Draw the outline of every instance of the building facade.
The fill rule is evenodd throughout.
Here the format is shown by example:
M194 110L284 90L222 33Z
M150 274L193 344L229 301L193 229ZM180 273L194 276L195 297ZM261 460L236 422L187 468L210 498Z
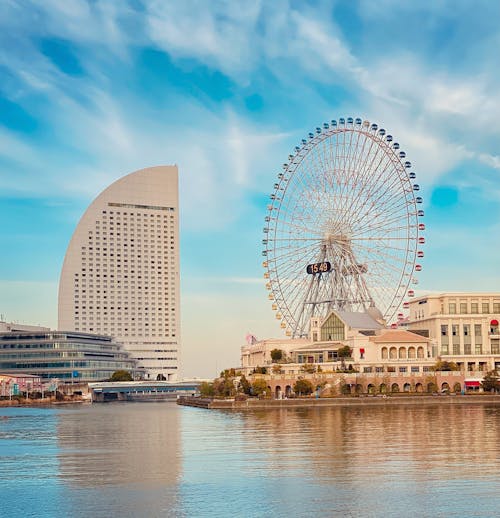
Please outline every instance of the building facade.
M113 341L111 337L78 332L40 331L31 332L21 331L12 331L5 333L0 333L0 373L9 373L17 376L28 375L34 375L44 379L56 378L62 382L82 382L99 381L109 379L116 370L127 370L134 378L143 378L143 372L137 365L137 361L131 358L121 345Z
M364 313L333 311L324 319L312 318L310 338L299 341L286 339L278 340L267 340L245 345L242 349L241 371L246 377L264 377L272 394L277 398L292 395L294 383L301 378L309 379L315 386L320 386L327 394L332 390L337 393L381 394L399 392L415 392L460 391L465 390L464 373L460 371L435 372L434 367L438 359L433 353L430 338L402 329L387 329L376 315ZM283 361L273 362L270 352L271 348L286 351ZM341 355L341 350L347 346L350 351L350 356Z
M177 166L159 166L140 170L119 179L101 193L90 205L78 224L67 250L61 274L59 288L59 317L58 326L61 330L110 335L124 347L146 372L146 378L176 380L180 365L180 303L178 171Z
M413 300L409 304L409 313L408 329L415 332L428 336L433 351L433 355L447 361L454 362L466 376L466 383L470 386L477 386L486 371L495 369L500 370L500 333L499 329L500 315L500 293L442 293L444 294L422 296Z

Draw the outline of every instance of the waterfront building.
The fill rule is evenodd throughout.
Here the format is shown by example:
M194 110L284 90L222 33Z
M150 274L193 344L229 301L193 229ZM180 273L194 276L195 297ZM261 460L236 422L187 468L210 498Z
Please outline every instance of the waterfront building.
M444 390L461 391L464 387L463 372L434 372L433 368L437 361L429 338L403 329L388 329L375 311L361 313L357 312L333 311L324 319L312 318L310 338L301 340L266 340L242 346L241 372L247 376L264 376L272 393L277 397L291 394L295 381L300 378L309 379L316 385L352 393L422 392ZM283 361L273 362L271 355L272 348L286 350ZM351 356L341 356L340 351L348 345Z
M500 370L500 333L499 329L500 315L500 293L443 293L419 297L409 302L409 330L422 334L429 337L433 352L433 356L438 356L443 360L456 363L460 370L465 373L466 385L470 387L478 387L485 372L494 369Z
M180 366L179 216L177 166L159 166L140 170L119 179L101 193L89 206L77 226L67 250L61 274L59 288L59 329L84 333L94 333L113 336L145 370L147 379L175 380Z
M56 378L62 382L82 382L99 381L109 379L116 370L126 370L135 378L143 377L143 371L137 367L137 363L123 348L120 344L113 341L111 337L79 332L67 332L51 331L46 328L38 331L13 331L0 333L0 373L20 378L32 375L43 379Z
M43 391L44 389L41 376L26 374L22 374L16 373L12 374L6 373L0 373L0 397L7 397L22 394L28 394L34 391Z

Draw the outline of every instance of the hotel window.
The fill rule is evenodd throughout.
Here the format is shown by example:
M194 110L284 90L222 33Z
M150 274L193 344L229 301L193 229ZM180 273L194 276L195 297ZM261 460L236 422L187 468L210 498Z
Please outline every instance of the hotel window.
M476 302L472 302L471 305L471 313L474 314L478 314L479 310L478 309L478 303Z
M456 314L456 303L449 303L449 314Z
M417 366L411 366L411 371L412 373L416 373L420 372L420 368Z
M407 367L405 366L401 366L403 367L399 367L399 372L402 373L406 373L407 371Z
M467 314L467 303L465 302L460 302L460 314Z
M500 313L500 302L493 302L493 313Z
M484 314L488 314L489 312L489 302L483 302L482 305L482 313Z

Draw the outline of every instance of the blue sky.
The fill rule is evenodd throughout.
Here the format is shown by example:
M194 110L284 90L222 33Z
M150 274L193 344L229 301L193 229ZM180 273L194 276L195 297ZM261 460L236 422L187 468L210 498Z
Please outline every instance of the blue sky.
M380 124L397 137L417 172L426 209L426 256L418 289L432 291L500 291L500 67L500 4L488 1L399 1L317 2L277 0L272 2L202 1L114 1L46 0L42 2L4 0L0 6L0 312L8 320L57 326L57 284L65 250L78 219L95 196L117 178L145 166L177 163L180 167L182 294L185 375L208 376L239 361L239 348L249 330L259 337L281 336L263 285L260 250L265 207L279 168L298 141L323 121L344 116L360 117Z

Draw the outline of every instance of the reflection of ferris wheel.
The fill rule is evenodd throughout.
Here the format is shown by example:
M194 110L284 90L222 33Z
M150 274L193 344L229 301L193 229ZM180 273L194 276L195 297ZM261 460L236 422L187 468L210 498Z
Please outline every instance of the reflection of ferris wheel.
M425 214L416 208L423 200L414 194L420 186L412 182L416 176L399 145L382 128L361 119L342 118L317 128L289 157L275 184L265 221L263 245L265 276L276 316L289 336L307 336L311 316L325 317L331 310L364 311L375 305L387 322L394 318L401 306L404 297L415 295L409 285L418 283L413 272L422 270L415 258L425 255L416 248L425 241L418 233L426 228L418 219Z

